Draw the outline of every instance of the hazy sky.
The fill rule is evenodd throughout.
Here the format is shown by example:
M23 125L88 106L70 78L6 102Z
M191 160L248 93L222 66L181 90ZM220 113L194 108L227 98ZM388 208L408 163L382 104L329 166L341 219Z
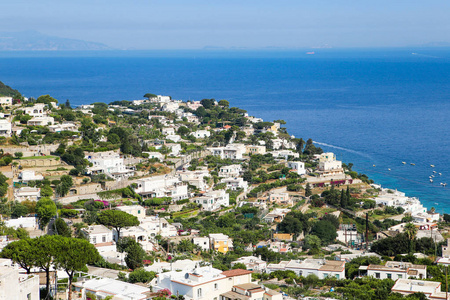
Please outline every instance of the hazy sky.
M246 47L250 48L273 47L291 48L329 45L335 47L365 47L402 46L422 44L430 42L450 42L450 0L379 0L375 1L363 0L270 0L220 0L79 0L73 1L55 0L2 1L0 5L0 31L9 31L36 30L46 34L104 43L115 48L152 49L181 49L202 48L206 46L225 47Z

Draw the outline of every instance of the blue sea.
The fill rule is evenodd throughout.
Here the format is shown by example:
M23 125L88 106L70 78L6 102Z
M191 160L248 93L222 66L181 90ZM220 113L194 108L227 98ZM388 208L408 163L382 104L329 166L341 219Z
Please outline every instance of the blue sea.
M264 51L225 51L219 50L187 51L65 52L0 52L0 80L28 96L36 97L47 93L64 103L68 98L73 105L97 102L141 99L146 92L171 96L176 99L189 100L200 100L204 98L227 99L232 105L246 109L251 114L268 120L285 119L290 134L306 139L311 138L324 150L335 152L338 158L347 163L352 162L355 170L366 174L383 186L404 191L407 195L418 197L429 209L433 206L440 212L450 212L450 185L444 189L439 183L450 183L450 48L401 48L397 49L308 49L293 51L270 50ZM429 180L430 175L435 175L433 184Z

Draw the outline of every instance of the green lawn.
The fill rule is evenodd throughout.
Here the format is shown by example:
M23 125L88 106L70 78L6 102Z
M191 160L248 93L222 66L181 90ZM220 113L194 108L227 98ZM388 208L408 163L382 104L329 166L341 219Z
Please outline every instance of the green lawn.
M26 157L22 157L21 160L32 159L55 159L60 157L56 156L48 155L50 156L34 156Z

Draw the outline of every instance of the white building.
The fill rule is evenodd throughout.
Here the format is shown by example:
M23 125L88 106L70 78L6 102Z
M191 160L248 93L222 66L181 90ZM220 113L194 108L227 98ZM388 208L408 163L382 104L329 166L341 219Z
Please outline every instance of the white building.
M180 141L181 141L181 137L179 135L173 134L172 135L168 135L166 136L166 140L169 140L174 142L177 143Z
M155 290L169 289L174 294L184 295L186 300L198 300L202 299L215 300L219 300L221 294L231 291L234 285L249 283L251 282L251 271L243 270L239 269L222 272L221 270L208 266L204 267L197 267L189 272L178 272L174 271L158 274L157 277Z
M36 217L19 217L21 218L7 220L6 219L5 224L7 227L11 227L15 229L22 228L30 230L33 230L38 229L38 223Z
M441 283L432 281L425 281L410 279L398 279L395 283L391 290L394 293L399 293L405 296L415 293L424 293L428 299L438 299L440 298L432 297L437 294L444 294L444 297L440 299L444 299L445 299L445 293L441 293Z
M165 135L172 135L176 134L175 128L171 126L169 127L165 127L161 129L162 134Z
M202 205L203 210L212 211L216 210L222 207L223 206L229 206L229 194L224 190L218 190L214 191L211 191L198 198L195 198L195 202Z
M269 202L275 203L283 205L292 205L293 203L293 201L290 196L289 193L285 192L287 193L276 192L278 193L271 193L269 196Z
M392 280L413 278L418 279L426 278L427 270L426 265L415 265L411 263L407 262L388 261L385 265L375 265L371 264L368 266L363 268L367 268L367 275L377 279L394 279Z
M170 155L174 156L178 156L180 153L182 149L181 145L176 143L170 143L166 144L166 148L167 146L171 151Z
M251 155L258 154L264 155L266 152L266 146L260 145L247 145L246 148L246 152ZM249 131L248 128L247 131ZM249 128L252 129L254 128Z
M194 110L194 111L198 109L198 108L204 106L199 102L201 101L189 101L191 102L187 102L186 105L189 109Z
M241 257L239 258L235 261L231 262L231 266L233 266L238 263L241 263L245 265L247 270L258 272L264 272L267 266L267 263L260 258L253 256L244 256L246 257Z
M146 270L146 271L160 273L171 271L185 272L190 271L195 268L198 264L202 262L203 261L194 261L189 259L185 259L183 260L177 260L173 262L164 262L156 261L151 265L143 268Z
M135 174L134 170L127 168L124 164L124 160L119 153L112 151L107 152L89 153L85 157L93 166L87 168L89 174L105 174L112 178L116 180L121 180L129 177Z
M170 103L166 103L162 105L161 111L170 112L174 112L179 108L179 104L175 102L168 102Z
M17 201L21 202L27 200L34 201L38 201L40 198L40 188L26 187L22 187L20 188L15 190L14 193L14 197L15 201Z
M245 154L246 150L246 146L243 144L228 144L227 146L223 147L216 147L208 148L209 152L210 150L213 156L218 156L222 159L228 158L231 159L239 159L237 160L243 159L243 154Z
M53 125L54 123L54 118L52 117L47 117L43 116L45 117L34 117L31 119L27 121L27 125L30 126L42 126Z
M18 178L19 182L27 183L30 181L40 181L44 179L43 175L36 175L34 170L23 170L23 171L19 173Z
M219 171L218 174L219 177L229 178L230 177L239 177L242 171L242 166L239 164L234 164L232 165L222 166Z
M162 153L158 152L142 152L145 153L149 155L148 158L151 159L157 159L161 161L165 160L164 159L164 155Z
M12 97L0 96L0 106L11 106L13 102L13 98Z
M248 300L283 300L283 293L279 292L265 288L255 283L247 283L245 284L241 284L233 286L231 291L224 293L220 295L220 300L234 300L239 299L239 300L243 299Z
M124 212L125 212L131 215L135 216L139 219L147 217L146 216L146 212L145 208L139 205L128 205L130 206L125 205L123 206L118 206L114 209Z
M179 178L166 175L160 175L162 176L157 176L145 178L140 179L136 181L137 187L135 190L135 192L145 197L153 198L154 197L171 197L173 201L189 198L188 192L187 185L180 180Z
M211 134L210 131L206 130L198 130L196 131L191 133L194 137L203 139L204 138L210 137Z
M92 225L81 229L82 234L88 239L90 243L94 245L103 257L103 253L110 252L116 252L116 245L113 239L113 232L109 229L103 225Z
M0 136L7 137L11 137L12 129L11 122L5 119L0 119Z
M44 103L36 103L34 106L30 107L25 107L24 113L33 117L43 117L47 116L45 105Z
M341 174L343 174L342 163L341 161L336 160L335 154L331 152L327 152L329 153L322 153L319 158L318 170L322 172L321 176L331 176Z
M178 172L179 175L182 181L194 186L199 189L199 190L204 191L206 190L208 186L206 181L205 178L209 178L210 174L206 167L205 169L201 169L193 171L182 171Z
M113 296L114 299L129 300L143 300L148 299L149 288L139 285L128 283L118 280L107 278L102 278L100 279L93 279L84 281L80 281L74 282L74 291L82 294L82 299L86 299L86 293L89 292L95 295L99 299L103 299L109 296Z
M192 241L195 245L199 246L203 251L208 251L210 248L210 239L207 237L194 237Z
M144 228L147 232L147 236L153 238L159 235L163 237L173 237L178 235L178 231L176 227L168 222L165 218L161 218L156 216L149 216L140 219L140 227Z
M299 158L299 153L294 152L290 150L275 150L277 151L268 152L271 153L274 158L284 158L285 160L289 159L289 157Z
M6 266L0 266L0 299L5 300L40 300L39 291L39 275L23 274L19 274L19 270L12 267Z
M54 132L71 131L78 131L78 127L75 123L71 122L64 122L61 124L57 124L48 126L50 132L56 133Z
M402 192L395 190L387 189L383 188L377 197L373 198L376 202L377 205L389 206L394 207L402 207L405 211L405 213L416 214L422 213L426 213L427 209L420 203L419 199L412 197L408 197Z
M149 239L149 235L146 229L141 226L131 226L133 227L128 227L120 229L120 238L129 237L133 238L134 240L140 244L145 251L153 251L155 250L154 245ZM119 238L119 235L117 231L118 230L113 229L113 237L116 242Z
M279 270L290 270L295 272L299 276L307 277L309 275L315 275L322 279L329 277L334 277L337 279L345 279L345 261L339 261L319 259L305 259L304 261L296 260L286 261L282 261L277 264L269 264L267 267L267 272L270 273Z
M226 184L226 189L229 190L227 189L235 190L242 189L245 191L247 191L248 187L248 182L244 180L244 179L240 177L235 177L237 178L225 178L221 180L221 182Z
M288 164L288 168L292 170L292 172L294 172L298 174L298 175L302 175L306 174L305 166L304 162L296 161L289 161Z

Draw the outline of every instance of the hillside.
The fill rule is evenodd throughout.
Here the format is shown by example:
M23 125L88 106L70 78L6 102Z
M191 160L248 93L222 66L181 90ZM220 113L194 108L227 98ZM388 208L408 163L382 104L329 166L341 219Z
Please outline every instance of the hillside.
M0 81L0 96L8 96L12 97L16 95L20 95L19 91L16 90L7 85Z

